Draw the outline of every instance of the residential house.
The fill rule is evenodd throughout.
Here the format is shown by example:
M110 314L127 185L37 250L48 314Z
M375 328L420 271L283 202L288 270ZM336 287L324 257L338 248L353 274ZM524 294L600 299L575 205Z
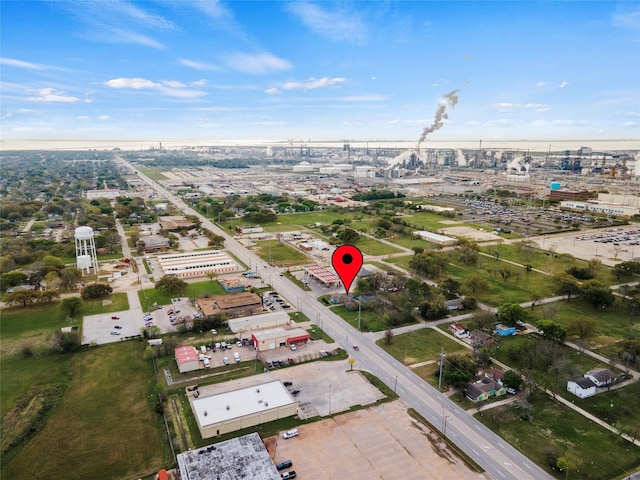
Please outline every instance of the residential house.
M493 380L502 385L502 380L504 376L504 371L497 369L485 369L484 374L485 378L488 378Z
M488 378L484 378L476 382L466 384L463 390L466 397L475 402L487 400L490 396L501 396L506 394L506 390L504 386L493 379Z
M445 301L445 307L450 311L460 310L464 310L465 309L464 304L464 300L461 298L456 298L458 299L454 299Z
M489 335L479 330L474 330L469 333L469 338L473 347L476 348L483 347L487 347L494 343L495 343L494 339Z
M571 393L583 399L591 396L595 395L596 386L590 379L582 377L572 379L567 382L567 390Z
M599 388L608 386L616 382L617 378L615 374L611 370L603 368L598 368L589 371L583 375L584 377L590 380Z
M465 338L469 336L469 333L467 329L464 325L457 323L456 323L449 326L449 330L453 333L455 337L460 338Z

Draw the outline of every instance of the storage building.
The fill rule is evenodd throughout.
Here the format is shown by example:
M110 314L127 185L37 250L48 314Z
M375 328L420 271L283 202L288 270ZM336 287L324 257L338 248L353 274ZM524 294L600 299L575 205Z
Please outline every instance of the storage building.
M199 359L198 354L195 347L191 346L183 346L175 349L175 357L177 364L179 372L183 373L200 369L199 363Z

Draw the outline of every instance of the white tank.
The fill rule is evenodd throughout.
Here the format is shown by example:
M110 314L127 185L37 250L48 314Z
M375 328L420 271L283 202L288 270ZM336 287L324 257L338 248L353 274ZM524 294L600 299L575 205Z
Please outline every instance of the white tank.
M93 236L93 231L91 227L86 226L82 226L75 229L75 233L74 236L76 240L88 240L92 238Z

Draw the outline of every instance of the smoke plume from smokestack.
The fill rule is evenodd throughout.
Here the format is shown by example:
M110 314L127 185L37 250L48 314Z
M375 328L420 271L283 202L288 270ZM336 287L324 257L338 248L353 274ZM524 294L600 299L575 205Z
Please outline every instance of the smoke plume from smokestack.
M432 125L424 129L418 142L417 149L419 150L421 143L426 139L427 135L439 129L443 126L442 119L448 119L448 115L446 111L449 106L452 110L458 102L458 96L456 95L459 89L456 90L452 91L443 96L443 100L436 111Z

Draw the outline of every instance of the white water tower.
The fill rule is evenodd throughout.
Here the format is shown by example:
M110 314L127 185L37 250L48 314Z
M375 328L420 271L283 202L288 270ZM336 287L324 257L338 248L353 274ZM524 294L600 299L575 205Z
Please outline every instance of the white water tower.
M98 270L98 263L92 227L85 226L76 228L74 236L75 240L77 267L83 274L90 273L90 269L93 269L93 273L97 274Z

